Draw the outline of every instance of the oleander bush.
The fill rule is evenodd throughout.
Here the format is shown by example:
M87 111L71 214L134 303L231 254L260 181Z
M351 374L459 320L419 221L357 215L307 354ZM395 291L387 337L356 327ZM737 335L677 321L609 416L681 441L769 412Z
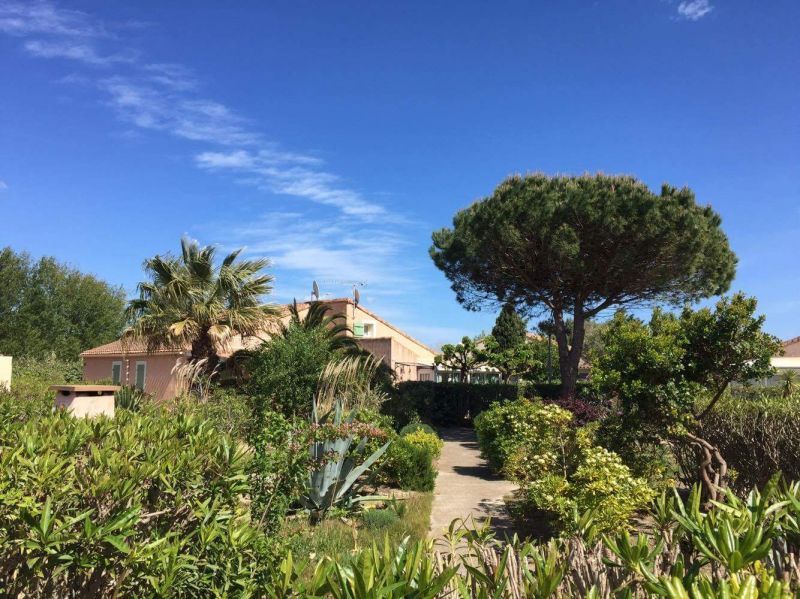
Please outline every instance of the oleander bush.
M76 419L63 411L0 420L0 595L33 597L120 596L182 596L245 595L252 592L261 572L277 554L276 540L263 534L251 520L248 505L251 451L192 414L154 409L135 413L119 409L115 418ZM4 415L13 415L15 408L0 399Z

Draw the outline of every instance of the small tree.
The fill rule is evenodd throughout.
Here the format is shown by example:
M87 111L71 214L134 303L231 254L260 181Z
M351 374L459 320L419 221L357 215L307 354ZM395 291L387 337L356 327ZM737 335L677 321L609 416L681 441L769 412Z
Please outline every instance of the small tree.
M440 365L459 372L459 378L460 382L467 382L469 373L474 369L485 363L485 358L480 348L477 346L476 341L464 335L460 344L444 344L441 349L441 354L435 356L435 364Z
M722 298L713 310L706 308L694 311L686 307L678 317L656 309L649 324L619 312L610 323L604 334L605 349L593 368L592 378L598 389L618 398L621 415L620 431L628 437L628 442L689 444L696 449L698 477L710 499L716 499L720 489L726 485L727 463L717 448L703 437L703 422L732 382L743 384L771 375L770 358L782 351L779 340L761 330L764 316L755 316L756 300L737 293L731 298Z
M563 396L574 395L587 320L610 308L665 302L678 305L725 292L735 273L736 259L720 226L720 217L709 207L697 206L692 190L664 185L657 196L641 182L630 176L585 175L578 177L534 175L510 177L498 186L492 195L456 213L452 227L433 232L432 259L449 280L459 302L469 309L479 309L487 304L510 303L528 311L549 311L554 321ZM566 317L573 317L573 334L567 334Z
M513 377L521 377L529 379L539 378L543 371L543 363L540 357L539 348L535 342L527 342L519 343L504 350L492 335L483 339L483 345L482 356L486 363L500 371L502 382L508 382Z
M513 304L509 303L504 305L500 313L497 318L491 335L499 348L503 350L508 350L513 348L526 342L527 338L527 327L526 322L519 314Z

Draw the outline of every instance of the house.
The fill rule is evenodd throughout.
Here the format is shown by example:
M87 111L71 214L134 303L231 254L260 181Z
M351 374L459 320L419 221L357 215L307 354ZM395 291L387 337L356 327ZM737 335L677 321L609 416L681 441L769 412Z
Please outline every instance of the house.
M172 398L182 391L182 383L175 367L185 363L189 353L189 348L166 348L155 351L148 351L145 343L133 340L117 340L81 353L84 363L84 379L88 381L109 380L115 384L136 386L160 400ZM410 380L434 380L434 357L436 352L378 315L349 298L322 300L330 309L329 315L342 315L360 346L379 358L392 369L398 382ZM266 330L260 335L246 338L234 337L220 353L226 358L238 350L255 348L279 329L276 325L272 330ZM281 322L289 323L289 306L284 306ZM302 303L297 306L301 317L308 311L309 303Z
M771 358L771 364L777 371L776 375L765 381L765 385L770 385L779 384L781 380L781 375L787 372L794 372L800 375L800 337L796 337L782 342L783 350L783 355L779 356L775 356Z

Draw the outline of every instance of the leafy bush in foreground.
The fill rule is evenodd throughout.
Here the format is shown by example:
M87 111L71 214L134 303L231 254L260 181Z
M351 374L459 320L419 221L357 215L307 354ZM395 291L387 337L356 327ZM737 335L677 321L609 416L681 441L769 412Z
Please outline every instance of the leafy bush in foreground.
M653 495L645 480L634 477L616 454L594 444L591 428L575 429L572 425L573 413L554 405L518 400L514 402L498 404L480 415L476 421L479 442L485 455L510 478L520 484L520 501L513 503L513 510L523 518L552 520L561 529L573 527L573 514L592 510L596 527L603 532L627 528L631 515L648 504Z
M556 539L545 545L518 541L503 544L494 539L488 529L469 529L454 522L443 541L404 542L395 547L375 544L349 558L326 558L312 565L295 562L290 554L280 566L281 578L269 588L268 597L400 598L405 597L451 599L503 599L583 597L589 599L664 597L670 599L790 599L800 588L797 534L800 517L800 485L796 483L778 490L774 482L762 492L754 491L742 500L730 494L705 512L700 507L700 492L696 487L685 503L679 496L662 495L651 508L654 531L633 536L626 532L599 536L591 516L583 515L581 534Z
M432 491L434 487L437 473L433 465L434 456L430 444L416 444L407 437L399 437L393 441L389 448L383 468L383 472L389 483L395 485L404 490L423 491Z
M402 438L413 445L427 448L433 459L437 459L440 455L444 445L444 443L435 432L427 432L423 430L418 430L402 435Z
M267 566L270 541L250 525L249 511L244 501L248 492L249 451L218 432L206 422L180 412L167 415L156 409L142 414L119 410L115 419L76 419L63 412L28 418L3 418L0 422L0 595L42 597L98 596L231 595L246 594L255 584L259 562ZM5 405L1 411L11 415L15 408Z

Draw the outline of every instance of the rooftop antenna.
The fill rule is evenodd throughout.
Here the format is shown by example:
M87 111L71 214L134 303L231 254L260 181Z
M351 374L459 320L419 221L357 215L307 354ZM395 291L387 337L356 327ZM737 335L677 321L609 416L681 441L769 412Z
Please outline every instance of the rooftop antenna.
M354 300L355 306L358 306L360 302L360 294L359 290L357 286L354 286L353 289Z
M315 279L312 284L312 300L315 301L319 301L320 296L320 292L319 287Z

